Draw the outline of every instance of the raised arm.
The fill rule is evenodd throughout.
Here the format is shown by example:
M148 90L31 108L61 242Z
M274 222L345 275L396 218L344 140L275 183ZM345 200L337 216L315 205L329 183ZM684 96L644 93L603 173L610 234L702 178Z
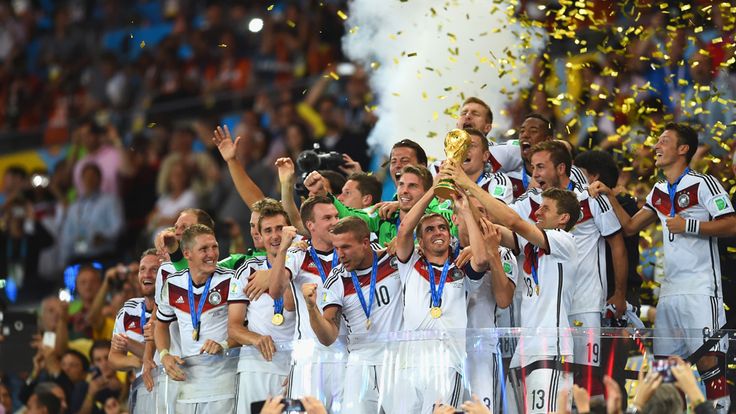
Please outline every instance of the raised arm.
M265 197L261 190L250 177L236 158L236 149L241 137L237 137L233 143L230 132L227 126L223 128L218 126L214 133L212 140L218 148L222 157L226 162L235 186L243 201L250 207L257 201Z
M302 292L306 302L309 315L310 324L318 339L323 345L328 346L335 342L339 333L340 320L341 314L341 307L337 305L329 305L324 310L324 314L320 311L317 305L317 284L311 283L302 284Z
M406 262L412 254L414 247L414 231L419 221L424 214L427 207L434 197L434 185L422 197L410 210L401 221L400 227L398 229L396 240L396 256L401 262Z
M300 212L295 202L293 189L295 169L293 161L287 157L276 159L276 165L278 172L280 184L281 202L289 217L289 219L293 226L297 228L298 233L304 235L308 234L302 223Z
M286 268L286 256L297 231L295 227L291 226L285 226L282 231L282 238L278 253L272 264L269 290L269 294L274 298L282 297L289 283L292 276L289 269Z
M482 272L488 269L490 258L488 251L484 243L483 237L476 217L473 213L467 196L464 192L460 191L453 196L456 212L465 223L468 233L470 246L472 255L470 263L473 269L478 272Z
M483 216L480 220L480 227L483 238L483 245L489 254L489 270L491 274L491 289L498 306L502 308L508 307L512 303L515 288L515 284L508 278L507 274L516 271L516 263L514 258L510 253L508 258L502 257L499 247L503 237L501 230L505 228L495 225L485 218ZM508 263L508 267L503 265Z
M612 190L600 181L596 181L591 183L588 189L589 193L592 197L596 197L600 194L606 194L611 205L622 227L625 236L635 235L648 226L654 223L657 219L657 214L646 208L642 208L632 217L628 214L615 197Z

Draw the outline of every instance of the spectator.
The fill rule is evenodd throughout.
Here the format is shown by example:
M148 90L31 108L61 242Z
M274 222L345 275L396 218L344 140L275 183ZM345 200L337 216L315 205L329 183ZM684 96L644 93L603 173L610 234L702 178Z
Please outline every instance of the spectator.
M3 176L2 189L2 193L0 193L0 205L4 205L6 201L15 197L16 196L21 194L28 186L28 173L23 167L16 165L12 165L6 169Z
M101 192L102 170L94 163L87 163L82 170L83 195L76 201L70 205L63 226L61 236L62 253L63 262L68 264L84 260L93 261L91 260L109 261L111 257L117 253L117 240L123 225L123 217L119 199L116 195Z
M82 121L82 122L75 132L77 143L76 151L72 153L72 161L80 157L80 152L84 151L84 155L79 158L74 165L73 170L74 185L80 195L87 195L92 189L86 187L84 176L85 167L90 164L96 165L100 172L100 179L99 192L118 196L118 174L122 163L118 149L107 141L115 142L119 146L120 142L114 127L102 127L94 120L89 118Z
M110 341L96 341L92 347L90 354L93 374L88 387L84 402L78 413L83 414L98 413L102 411L96 407L104 406L109 397L118 398L122 389L122 384L117 378L115 372L110 366L108 360L108 356L110 349Z
M50 392L34 392L28 400L26 414L57 414L61 413L61 402L59 398Z
M90 313L95 296L100 289L102 283L99 270L91 265L81 265L78 269L75 284L77 299L70 303L67 307L62 305L62 320L68 320L69 340L84 339L91 339L104 336L99 332L100 326L93 326L90 321L96 316Z
M170 227L174 222L181 211L188 208L196 208L198 205L197 197L191 184L191 174L184 164L178 163L171 166L167 171L165 191L159 195L153 210L149 216L148 225L151 234L155 235L165 228Z
M0 382L0 413L4 408L4 413L8 413L8 414L13 412L12 405L12 398L9 386L2 382Z

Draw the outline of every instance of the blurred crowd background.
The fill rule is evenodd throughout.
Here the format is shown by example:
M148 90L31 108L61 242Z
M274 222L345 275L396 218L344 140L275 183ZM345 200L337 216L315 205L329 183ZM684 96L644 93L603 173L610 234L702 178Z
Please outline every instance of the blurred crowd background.
M6 347L2 355L0 401L9 413L20 404L24 380L62 370L72 383L65 391L71 408L78 409L90 386L86 374L90 363L111 379L115 376L93 350L108 347L114 317L125 299L138 296L137 259L159 229L171 226L178 212L191 206L205 209L215 218L222 254L251 247L247 211L211 138L214 127L222 123L242 138L238 159L268 197L279 194L274 160L298 155L318 143L321 150L343 153L380 177L385 177L384 154L371 152L366 141L377 116L371 110L378 103L370 88L367 62L347 62L341 48L349 3L341 0L248 1L152 0L1 0L0 5L0 209L0 306L6 315L0 338L61 331L57 326L64 323L69 341L83 339L61 354L44 351L37 336L29 358L10 358ZM736 5L730 2L692 1L525 1L511 2L511 15L547 30L547 43L534 64L531 87L511 92L506 102L489 102L494 112L510 119L510 128L491 132L498 142L513 138L527 113L538 112L552 120L557 137L569 140L578 151L597 147L614 153L621 169L620 186L642 200L656 178L648 138L667 121L684 121L698 127L701 145L695 160L700 170L718 176L734 195L734 136L736 132L736 59L735 55ZM657 272L662 273L657 230L641 237L639 274L645 287L643 303L655 303ZM724 289L731 285L736 269L736 243L722 240ZM8 325L9 311L37 310L23 331ZM112 394L124 402L124 376ZM71 302L60 301L58 292L65 287L73 297ZM391 180L386 180L385 199L392 196ZM379 137L386 140L418 137Z

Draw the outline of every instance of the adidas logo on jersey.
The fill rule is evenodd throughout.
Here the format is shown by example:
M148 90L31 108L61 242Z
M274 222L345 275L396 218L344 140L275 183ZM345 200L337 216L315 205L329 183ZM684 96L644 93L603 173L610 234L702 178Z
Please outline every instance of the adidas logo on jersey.
M307 266L308 268L312 268L316 269L317 267L315 263L314 262L310 262Z
M176 304L180 304L184 303L183 297L181 296L179 296L177 300L175 302Z
M127 329L135 329L136 327L136 323L134 321L130 321L132 322L128 325Z

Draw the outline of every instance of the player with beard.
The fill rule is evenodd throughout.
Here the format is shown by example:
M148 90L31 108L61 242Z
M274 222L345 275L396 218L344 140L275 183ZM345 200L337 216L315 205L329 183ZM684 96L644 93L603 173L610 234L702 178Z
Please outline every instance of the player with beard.
M399 331L401 327L403 306L402 285L397 268L395 256L390 255L384 250L377 251L370 244L370 233L365 222L355 217L347 217L340 220L331 230L334 245L341 264L335 267L325 282L322 290L318 291L316 284L303 284L302 288L309 312L310 324L322 344L329 346L337 339L342 318L347 328L348 349L349 353L345 376L343 412L358 413L378 413L382 407L380 394L383 384L385 343L376 340L388 333Z
M655 329L654 354L659 357L675 355L685 358L700 348L710 333L722 327L726 322L723 304L721 271L716 238L732 236L736 233L736 216L728 194L715 177L693 171L688 167L698 147L697 133L690 127L684 124L671 123L666 125L654 148L655 166L661 170L664 178L656 183L646 199L646 204L631 218L612 196L611 204L627 235L637 233L660 219L662 226L664 250L663 254L665 277L661 284ZM719 343L696 362L705 386L707 399L717 401L717 412L727 412L730 404L725 374L725 343ZM591 185L591 191L603 194L612 194L610 189L599 181ZM702 332L702 338L689 333L681 334L687 332Z
M189 264L189 268L173 274L165 281L156 313L157 323L154 327L155 343L167 376L174 381L187 381L179 384L176 400L176 412L190 413L203 412L233 412L234 406L235 370L227 365L227 360L208 358L190 359L186 361L187 375L181 368L186 362L180 357L169 353L170 339L168 324L175 320L179 323L179 328L182 357L204 354L220 354L236 343L228 338L228 320L227 303L234 275L234 271L217 266L219 247L213 231L204 225L194 224L184 231L182 238L183 253Z
M518 198L530 188L532 167L531 160L531 150L536 144L554 139L550 122L543 115L536 113L528 114L519 129L519 140L512 140L503 145L497 145L490 148L490 162L493 167L493 171L500 171L506 173L511 180L514 198ZM573 165L570 174L570 180L585 188L588 184L585 174Z
M145 348L144 327L152 318L154 307L155 279L159 264L158 256L155 249L148 249L142 253L139 263L138 279L143 297L131 299L125 302L116 317L111 346L108 358L111 368L115 370L126 371L131 370L136 371L136 377L141 376L142 362ZM136 407L143 411L155 409L155 402L152 398L152 394L141 390L135 395ZM158 355L154 355L154 362L159 363Z
M444 216L437 214L425 214L426 209L433 196L433 185L410 210L399 228L396 251L399 272L404 288L404 331L452 331L456 329L465 329L467 325L467 312L466 295L479 287L490 260L478 225L463 194L457 193L454 198L461 216L467 225L472 254L470 263L460 269L454 264L455 256L450 245L450 224ZM388 380L386 401L393 407L388 412L430 413L438 398L442 403L458 407L463 391L462 375L465 356L464 332L461 338L454 338L449 341L438 339L404 342L400 344L394 377ZM415 247L415 228L419 247ZM434 361L428 364L428 358Z
M296 312L296 324L293 339L299 341L314 341L314 351L309 355L295 352L292 356L292 370L289 375L287 393L288 398L298 398L311 395L321 400L330 411L337 411L342 397L344 364L340 361L336 363L331 363L344 348L338 341L328 347L321 344L309 321L309 311L302 289L304 284L317 284L317 289L321 289L329 274L338 264L338 258L334 251L330 229L338 220L338 215L331 198L323 196L314 196L309 198L302 204L300 214L304 225L310 236L306 250L299 248L290 248L297 230L290 225L283 229L279 251L272 263L269 293L271 297L281 297L288 288L294 296ZM324 361L319 364L314 361Z
M515 390L521 390L519 412L530 413L544 413L558 410L557 399L559 390L569 390L572 385L572 376L563 370L563 364L572 360L573 342L569 332L568 310L572 300L570 288L576 280L578 253L574 238L569 232L578 220L581 209L575 193L555 188L550 188L541 193L541 203L534 214L536 221L532 223L512 209L489 195L469 179L463 171L451 165L446 165L442 170L454 179L456 184L481 201L493 221L506 227L495 227L501 234L501 244L516 251L524 250L526 254L523 269L522 297L520 327L527 329L544 329L538 333L548 337L529 340L521 339L511 362L512 374L511 383Z
M550 188L566 189L575 193L582 210L582 215L571 231L577 246L578 268L575 285L571 287L573 294L568 316L571 327L592 328L592 334L582 334L574 336L574 352L576 365L579 369L575 379L578 385L588 390L591 396L603 396L602 374L600 370L601 357L599 328L606 302L614 306L618 317L626 310L626 286L628 271L627 253L620 224L607 196L592 197L588 191L570 179L571 157L566 147L558 141L545 141L533 147L530 156L534 170L533 177L539 188L534 188L518 199L512 206L517 213L531 222L542 201L542 192ZM607 302L606 243L611 248L615 285L615 291Z
M392 213L386 218L382 218L378 215L361 210L351 209L342 204L337 198L330 194L326 195L331 198L340 218L354 216L366 221L371 232L376 234L379 245L389 247L390 252L397 234L399 225L410 209L416 204L423 194L432 187L432 176L426 168L412 165L407 165L402 169L397 187L398 209ZM321 176L316 172L309 175L305 180L305 184L311 193L326 194ZM426 213L436 213L441 215L449 221L452 215L452 211L446 203L440 203L434 197L426 209ZM454 224L451 228L453 235L457 234Z
M263 293L258 299L251 299L245 294L249 276L258 271L268 271L277 255L281 244L283 229L290 225L287 213L281 207L269 206L260 210L257 230L267 251L267 257L249 259L237 270L228 299L228 336L239 344L255 347L260 354L251 349L244 347L241 351L238 367L239 378L238 383L237 413L250 413L250 404L255 401L265 400L272 396L282 394L283 385L289 373L290 354L277 351L274 342L287 342L293 339L296 320L292 296L275 298Z

